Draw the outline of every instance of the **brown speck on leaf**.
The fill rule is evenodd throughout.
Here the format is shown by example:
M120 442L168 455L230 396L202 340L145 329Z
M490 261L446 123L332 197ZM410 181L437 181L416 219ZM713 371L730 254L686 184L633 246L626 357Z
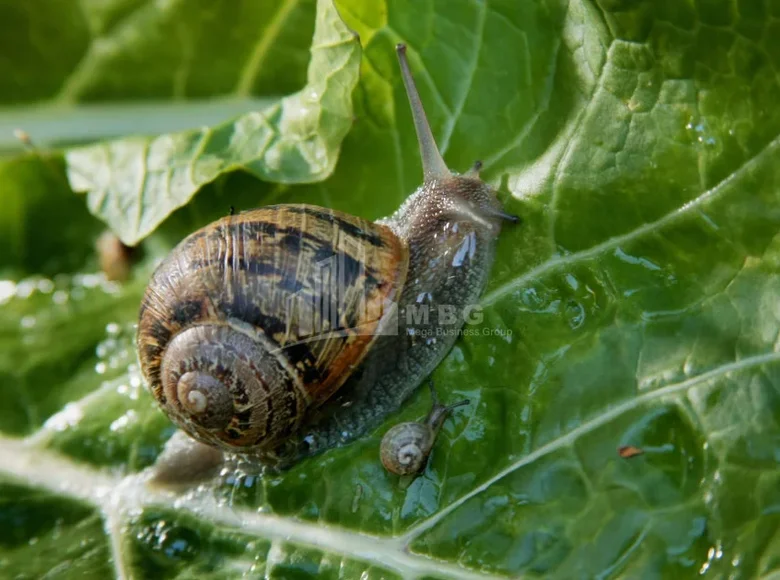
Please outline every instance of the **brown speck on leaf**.
M27 132L19 128L13 130L14 136L26 147L31 148L33 147L32 140L30 136Z
M111 281L124 282L129 278L134 254L134 249L124 245L118 237L107 229L98 239L95 244L101 269L105 274L107 279Z
M620 446L618 449L618 453L621 458L628 459L640 455L644 453L643 449L630 445Z

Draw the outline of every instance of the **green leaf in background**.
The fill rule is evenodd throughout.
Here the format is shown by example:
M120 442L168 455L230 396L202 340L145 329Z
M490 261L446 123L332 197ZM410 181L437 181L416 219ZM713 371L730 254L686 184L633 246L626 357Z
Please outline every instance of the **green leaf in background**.
M122 286L89 271L93 223L84 220L86 244L52 222L39 232L45 240L25 254L28 226L14 229L17 276L0 283L0 394L0 472L6 481L0 515L9 530L0 541L0 575L88 577L231 578L504 578L772 577L780 573L780 127L777 42L780 5L774 2L584 1L336 1L340 16L361 38L360 80L352 95L355 119L330 178L306 185L272 185L238 171L219 176L143 243L146 257ZM395 418L361 440L306 461L279 477L228 473L219 482L182 492L151 489L141 470L152 463L173 430L142 386L131 341L141 291L155 262L186 232L236 208L281 201L317 203L373 219L389 213L421 182L415 134L392 47L404 41L438 141L451 168L463 171L479 158L523 225L503 231L490 287L482 300L484 321L471 326L434 374L444 400L472 399L446 422L426 472L405 488L378 461L379 439L393 423L423 416L431 403L423 388ZM183 4L117 3L82 3L88 27L59 12L33 17L26 36L14 28L16 42L38 47L4 62L7 101L18 106L68 93L78 100L178 98L160 88L173 70L214 70L233 61L242 32L195 53L157 41L197 22L225 23L235 16L226 2L187 5L187 19L174 16ZM1 193L21 219L2 218L10 225L34 223L30 212L44 211L18 192L43 200L50 187L19 158L10 159ZM95 53L95 76L76 70L91 34L99 37L135 29L132 44L148 49ZM187 95L230 93L243 64L214 75L212 92L205 76ZM282 8L316 21L309 3L256 3L268 8L257 29L272 25ZM57 241L71 258L56 266L38 255ZM32 88L30 65L48 61L51 78ZM275 75L274 59L264 59L256 74ZM351 86L332 96L347 111ZM620 456L622 446L634 446L644 453L628 459ZM26 14L21 5L0 3L3 11ZM148 70L117 65L137 58ZM69 49L47 49L56 40Z
M311 41L307 25L298 31L300 6L293 0L233 7L230 3L201 3L200 9L180 3L157 11L144 3L109 28L100 9L83 23L101 36L92 42L54 100L60 106L108 92L107 100L157 97L159 93L174 100L164 109L190 130L153 136L137 136L138 128L129 121L124 130L134 136L73 149L66 154L70 184L75 191L86 191L89 210L107 223L126 244L135 245L155 229L172 212L187 203L200 187L227 171L243 168L266 180L289 183L323 180L333 171L341 142L352 123L351 93L358 79L359 43L327 1L322 5ZM236 103L237 98L247 100L258 86L267 94L266 59L284 67L287 43L300 43L300 32L312 43L306 86L297 93L278 100ZM143 107L121 111L105 106L92 108L93 118L75 115L85 123L97 125L116 124L129 115L142 116ZM213 113L220 105L226 110L255 106L237 119L214 126L197 126L200 116ZM137 96L138 85L124 91L113 85L127 86L121 78L125 73L150 89ZM186 98L218 95L218 103L187 103ZM215 74L207 91L203 84L207 70ZM149 127L150 132L159 133L160 127ZM150 66L149 76L142 74ZM234 86L225 86L229 78Z
M351 94L356 83L360 50L357 41L328 2L321 2L314 34L306 86L299 92L261 110L248 113L229 123L152 137L130 137L71 150L66 156L71 187L77 191L86 191L89 210L107 222L125 244L134 245L150 233L173 211L186 204L200 187L227 171L243 168L266 180L289 183L322 180L333 171L341 142L352 123ZM183 20L179 14L152 14L152 23L145 19L140 22L152 27L151 36L159 42L170 43L164 32L172 24L185 46L202 42L202 36L209 37L211 43L231 43L220 34L221 26L232 32L232 24L247 16L243 10L232 10L224 3L224 14L210 14L207 22L187 5ZM262 19L268 23L252 48L234 90L237 95L247 95L257 82L257 76L287 21L297 4L294 0L286 0L273 7L270 2L249 13L253 20ZM121 35L103 41L107 44L116 43L107 58L102 54L93 56L97 61L93 70L84 73L88 78L110 62L118 67L137 41L138 29L122 30L129 38ZM173 74L186 77L198 61L188 62L192 54L183 61L175 57L176 67L186 67ZM151 56L157 54L156 48L143 41ZM220 24L211 30L212 21ZM196 14L191 22L188 14Z

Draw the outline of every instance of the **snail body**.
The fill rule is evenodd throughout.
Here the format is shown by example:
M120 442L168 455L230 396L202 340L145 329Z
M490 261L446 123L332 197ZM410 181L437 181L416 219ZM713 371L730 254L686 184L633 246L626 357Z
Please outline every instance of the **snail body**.
M383 465L389 472L401 476L417 474L425 468L439 431L449 413L456 407L469 404L468 400L461 401L452 405L444 406L439 403L432 382L430 382L433 404L432 409L423 422L405 422L395 425L384 435L380 447L380 458Z
M397 48L423 157L424 182L391 217L372 222L334 210L305 204L276 205L224 217L185 238L157 268L147 288L140 310L137 344L141 369L156 401L179 427L199 442L228 451L252 456L266 464L287 467L301 458L353 440L396 411L449 351L463 323L462 310L477 301L486 283L501 222L514 217L504 214L492 188L479 179L477 168L462 176L450 173L436 148L405 58L405 47Z

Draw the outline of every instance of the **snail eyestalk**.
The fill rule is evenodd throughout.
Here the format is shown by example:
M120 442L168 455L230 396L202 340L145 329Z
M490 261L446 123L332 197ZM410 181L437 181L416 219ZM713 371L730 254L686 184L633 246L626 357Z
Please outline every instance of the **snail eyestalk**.
M400 64L402 76L410 104L421 153L423 168L424 180L427 181L451 176L451 172L446 165L440 153L436 144L413 78L406 56L406 44L398 44L396 48Z
M516 224L521 221L519 216L501 211L494 211L488 210L486 213L491 216L495 217L510 223Z
M432 408L428 416L424 422L432 429L433 433L437 433L446 418L455 408L466 405L470 403L468 399L446 406L441 404L438 398L432 378L428 382L432 398Z
M445 409L449 412L458 407L465 406L470 404L470 400L469 399L465 399L463 400L458 402L447 406Z

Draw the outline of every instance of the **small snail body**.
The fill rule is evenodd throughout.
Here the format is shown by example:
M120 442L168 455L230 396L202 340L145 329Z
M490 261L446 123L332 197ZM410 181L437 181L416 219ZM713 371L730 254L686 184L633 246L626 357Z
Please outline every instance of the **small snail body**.
M417 474L422 471L427 464L432 449L439 431L448 414L456 407L469 404L468 399L449 406L444 406L439 403L432 382L430 382L433 403L433 407L424 421L420 422L406 422L395 425L383 437L380 447L380 459L385 468L392 473L400 476Z
M227 216L188 236L157 268L147 288L140 311L137 345L142 372L156 400L179 427L201 443L260 459L261 463L285 467L301 458L353 440L394 413L449 351L462 325L464 309L476 302L486 283L501 222L517 219L504 213L493 189L478 178L478 165L465 176L450 173L437 150L405 58L405 47L399 45L398 53L423 157L424 183L392 216L374 223L334 210L308 205L277 205Z

